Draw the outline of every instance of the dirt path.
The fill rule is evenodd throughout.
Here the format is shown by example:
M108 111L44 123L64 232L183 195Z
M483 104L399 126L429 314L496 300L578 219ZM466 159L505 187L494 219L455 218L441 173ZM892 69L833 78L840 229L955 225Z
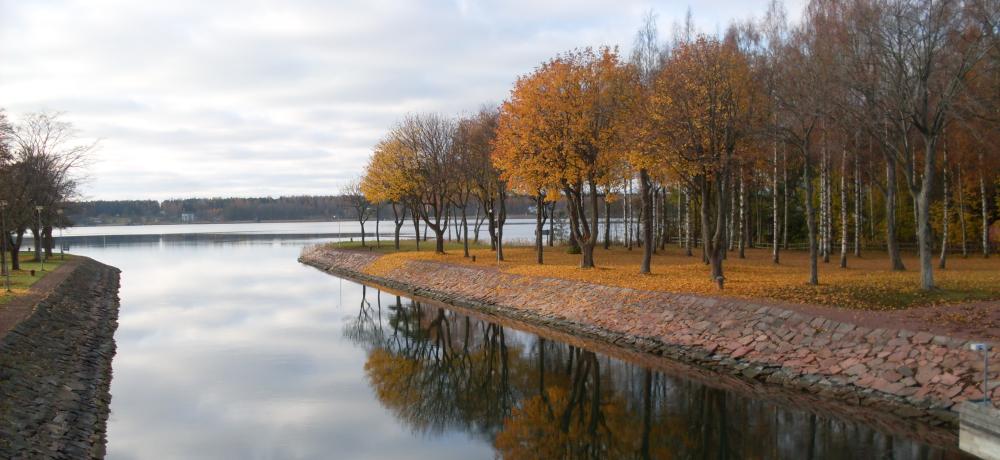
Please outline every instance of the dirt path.
M19 323L29 316L39 302L46 297L73 272L80 263L80 259L74 258L62 264L30 287L27 293L14 298L5 304L0 305L0 340ZM2 289L2 279L0 279L0 289Z

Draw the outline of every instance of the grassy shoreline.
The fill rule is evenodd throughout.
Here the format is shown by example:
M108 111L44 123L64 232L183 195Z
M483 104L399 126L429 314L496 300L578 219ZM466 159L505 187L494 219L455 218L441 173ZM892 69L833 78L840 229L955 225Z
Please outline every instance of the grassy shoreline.
M889 269L885 252L869 251L860 258L850 257L847 269L841 269L836 261L820 264L820 285L807 285L808 255L805 251L783 251L780 265L771 263L770 249L747 249L747 258L739 259L736 252L731 252L725 263L726 289L720 292L708 277L708 269L699 258L686 256L680 248L673 246L653 256L652 275L638 274L642 249L629 250L619 247L595 249L596 269L578 269L579 255L568 254L565 247L545 247L543 266L536 263L534 248L530 246L505 246L505 261L498 263L488 245L470 245L470 254L476 256L477 262L463 256L461 243L447 242L444 254L434 254L434 241L421 242L419 253L413 240L401 241L401 250L395 251L391 240L377 248L369 241L370 249L362 248L359 241L328 244L332 248L376 251L387 255L369 269L375 274L383 273L408 260L433 260L450 263L497 267L507 273L560 278L635 289L743 298L758 298L857 310L900 310L920 307L1000 300L1000 259L991 258L951 256L948 270L935 270L935 276L941 289L930 292L920 291L916 255L904 256L908 271L896 272Z
M10 276L11 292L7 293L4 288L5 284L4 276L0 276L0 305L7 303L12 299L24 294L35 284L64 263L71 260L72 256L66 255L64 261L58 254L54 254L51 259L46 259L44 263L45 271L41 271L43 263L34 261L34 252L21 252L19 256L21 270L12 270ZM7 260L7 265L9 269L11 261ZM34 269L34 276L30 273Z

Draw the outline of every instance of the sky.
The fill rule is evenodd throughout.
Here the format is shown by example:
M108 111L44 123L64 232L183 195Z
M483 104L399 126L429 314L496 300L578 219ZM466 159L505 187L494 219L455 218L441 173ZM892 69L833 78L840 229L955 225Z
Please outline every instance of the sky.
M360 175L373 145L396 121L408 113L436 112L455 117L505 100L515 79L557 53L583 46L618 45L627 52L646 12L654 12L664 41L670 34L671 24L682 21L690 4L678 1L510 0L387 1L257 0L0 0L0 105L14 122L26 112L57 112L74 125L81 143L97 141L81 192L83 199L165 199L186 197L316 195L336 194L345 183ZM690 3L695 25L703 32L717 34L731 22L764 15L768 0L707 0ZM785 2L790 19L799 16L802 0Z

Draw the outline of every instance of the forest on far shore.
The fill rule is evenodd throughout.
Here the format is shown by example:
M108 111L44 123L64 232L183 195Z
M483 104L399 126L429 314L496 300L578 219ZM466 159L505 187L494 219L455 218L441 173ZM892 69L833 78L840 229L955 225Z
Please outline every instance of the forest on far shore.
M343 219L354 220L354 208L341 196L297 196L242 198L198 198L158 200L101 200L74 202L67 206L67 216L72 223L79 226L100 225L129 225L187 223L261 222L268 221L313 221ZM531 198L511 197L508 203L512 215L530 215ZM382 219L392 218L387 203L382 210ZM190 222L184 219L183 214L189 214Z

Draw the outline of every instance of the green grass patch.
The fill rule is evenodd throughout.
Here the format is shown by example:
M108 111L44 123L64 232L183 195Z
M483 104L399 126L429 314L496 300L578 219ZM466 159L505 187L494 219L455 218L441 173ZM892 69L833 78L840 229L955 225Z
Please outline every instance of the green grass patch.
M44 263L45 271L42 271L42 263L34 261L34 252L22 252L19 254L20 266L20 270L12 270L10 274L10 283L11 293L5 291L6 282L4 277L0 275L0 304L4 304L14 298L27 292L30 287L45 276L50 273L65 262L71 260L72 256L66 255L64 260L60 259L59 255L55 254L52 259L46 259ZM7 265L9 269L11 261L7 260ZM30 274L34 269L34 275Z
M362 246L361 241L352 241L327 243L327 247L338 249L347 249L378 252L384 253L405 252L411 252L418 251L416 240L410 239L400 240L400 247L398 251L394 248L393 239L382 240L380 246L373 240L369 238L366 242L366 246ZM419 251L424 252L424 251L433 252L436 244L434 238L430 238L426 241L420 241L419 246ZM463 243L452 241L445 241L445 252L463 251ZM469 246L470 250L475 249L488 249L490 244L481 242L480 243L470 242Z

